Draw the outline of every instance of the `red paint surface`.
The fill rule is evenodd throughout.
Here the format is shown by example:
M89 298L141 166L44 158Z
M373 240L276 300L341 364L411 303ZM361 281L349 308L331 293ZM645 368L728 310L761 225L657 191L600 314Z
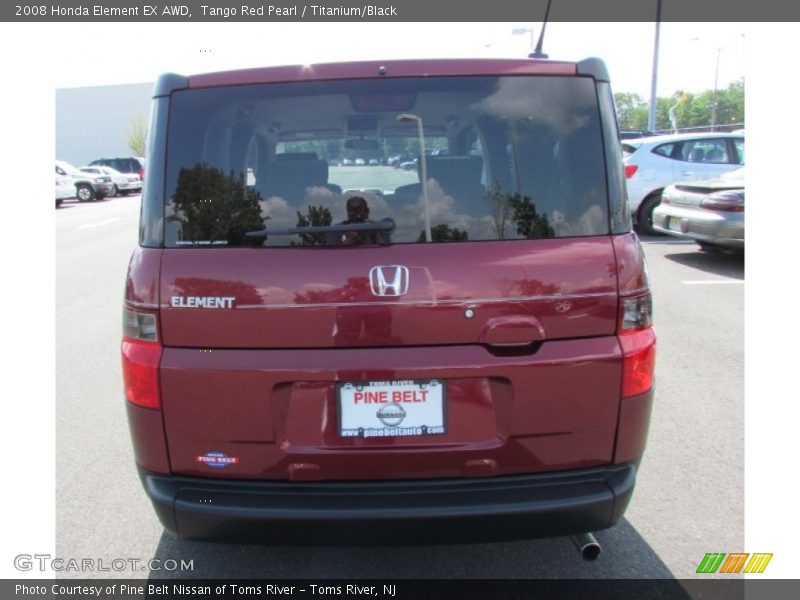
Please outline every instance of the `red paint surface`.
M649 397L625 399L620 413L621 349L616 335L618 272L623 292L642 288L644 281L635 235L605 237L459 244L403 245L376 248L136 250L125 293L129 306L160 306L160 328L164 347L160 376L163 410L130 417L137 462L153 470L220 478L295 480L389 479L481 476L566 470L637 459L644 445L649 417ZM336 382L435 378L447 381L446 434L398 438L342 438L337 435ZM410 294L400 298L373 298L366 278L370 267L405 263L411 272ZM166 305L172 295L236 296L234 309L172 309ZM518 343L528 334L535 343L527 354L498 353L486 342ZM209 451L237 457L238 463L214 470L195 460ZM471 320L463 313L468 306L476 312Z
M480 76L535 75L575 75L576 67L574 63L554 61L491 59L450 59L438 60L372 61L272 67L202 74L189 77L189 88L195 88L264 83L331 80L343 79L473 75ZM385 67L385 75L379 73L380 67Z

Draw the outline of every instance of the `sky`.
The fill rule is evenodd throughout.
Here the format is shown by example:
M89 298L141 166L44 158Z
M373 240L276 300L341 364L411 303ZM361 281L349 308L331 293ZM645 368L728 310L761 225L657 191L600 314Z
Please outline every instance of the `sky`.
M302 64L367 59L463 57L525 57L539 35L541 23L336 23L289 23L278 25L255 23L158 23L145 25L81 23L89 32L58 46L59 62L66 67L53 69L53 83L60 88L153 81L162 72L171 71L184 74L283 64ZM678 90L695 92L713 88L719 47L719 89L745 76L746 23L666 23L661 26L658 96L671 95ZM553 59L576 60L595 55L605 60L611 75L613 89L618 92L635 92L648 99L650 94L655 25L651 23L573 23L553 22L547 25L544 49ZM65 24L41 24L38 28L51 26L54 40ZM534 30L534 34L518 33L514 30Z
M5 474L10 481L37 474L37 492L24 498L24 505L8 496L0 511L16 517L5 524L0 546L0 575L11 576L8 557L21 550L54 553L54 528L55 336L30 334L55 330L55 246L51 172L55 141L55 88L149 82L167 71L189 74L244 67L365 59L429 57L521 57L530 50L531 36L511 34L514 28L539 27L538 23L290 24L189 23L123 24L77 23L0 23L0 75L4 84L0 96L0 167L6 183L0 244L0 278L8 292L0 295L0 313L6 315L3 332L14 351L5 359L4 382L6 400L0 431L4 446L17 452L23 447L25 460L10 461ZM662 24L658 95L712 89L718 55L720 89L747 73L747 141L748 231L745 337L746 449L746 551L775 551L770 576L796 577L800 554L794 536L787 534L785 515L796 514L796 494L785 475L795 456L800 407L794 382L800 322L794 313L797 227L793 218L794 187L785 186L797 168L796 154L787 147L800 133L787 99L800 95L800 80L781 67L800 54L798 24ZM614 89L649 96L654 30L653 23L550 23L543 48L554 59L576 60L589 56L602 57L608 65Z

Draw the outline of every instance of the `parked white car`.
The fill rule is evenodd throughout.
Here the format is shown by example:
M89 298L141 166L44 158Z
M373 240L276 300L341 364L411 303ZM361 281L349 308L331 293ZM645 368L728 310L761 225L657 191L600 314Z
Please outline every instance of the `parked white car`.
M76 188L72 178L56 165L55 170L55 195L56 207L60 206L63 202L64 199L71 198L76 196Z
M83 172L98 175L106 175L110 177L112 182L112 189L109 195L114 196L119 193L124 194L140 192L142 188L142 180L137 174L131 173L122 173L112 167L102 166L82 166L79 170Z
M659 205L663 188L676 182L702 181L718 177L744 165L744 135L728 133L695 133L658 136L622 141L629 202L634 221L641 233L653 235L656 231L653 227L653 210Z
M72 165L64 161L55 160L56 174L71 176L75 187L75 191L72 195L76 197L82 202L101 199L110 193L113 185L110 177L106 175L99 175L82 172Z

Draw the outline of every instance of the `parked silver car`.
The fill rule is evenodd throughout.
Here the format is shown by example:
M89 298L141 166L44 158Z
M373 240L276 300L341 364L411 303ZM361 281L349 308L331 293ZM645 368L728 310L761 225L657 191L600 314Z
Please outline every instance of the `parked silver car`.
M124 195L141 192L142 188L142 181L137 173L121 173L112 167L102 166L82 166L79 170L88 173L102 176L104 175L110 177L112 182L112 188L109 195L114 197L119 193Z
M74 196L81 202L91 201L96 199L100 200L111 193L113 185L110 176L82 172L72 165L64 161L56 160L55 163L56 173L59 175L67 175L72 178L75 188Z
M743 134L715 133L700 133L663 135L631 140L626 140L622 143L627 188L631 213L640 232L646 234L653 234L656 229L652 224L653 211L660 201L662 190L673 183L692 181L696 182L710 180L737 169L744 165L745 140Z
M715 179L701 182L686 182L674 184L665 188L662 194L660 205L656 207L653 213L653 225L655 230L671 235L695 240L703 248L744 249L745 210L744 167Z

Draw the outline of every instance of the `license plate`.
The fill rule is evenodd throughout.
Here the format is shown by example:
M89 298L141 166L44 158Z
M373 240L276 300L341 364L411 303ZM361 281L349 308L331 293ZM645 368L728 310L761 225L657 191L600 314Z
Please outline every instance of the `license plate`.
M681 223L682 219L679 217L670 217L668 227L670 230L677 231L681 231Z
M337 385L339 436L346 437L383 438L435 435L445 434L445 412L446 392L444 382L437 380L405 380L401 381L381 381L341 383Z

